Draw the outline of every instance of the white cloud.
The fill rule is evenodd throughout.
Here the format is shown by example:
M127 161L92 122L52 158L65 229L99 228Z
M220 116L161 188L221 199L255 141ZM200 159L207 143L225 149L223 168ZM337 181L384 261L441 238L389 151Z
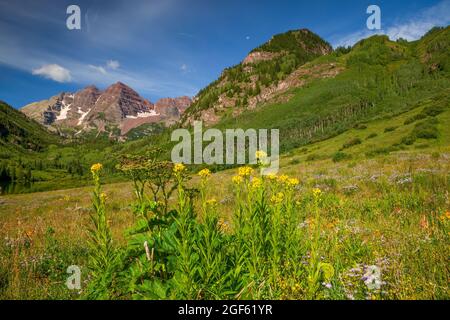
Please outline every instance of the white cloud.
M409 19L386 27L382 30L374 31L366 30L361 30L339 38L335 41L332 41L335 47L342 46L351 46L360 40L376 34L385 34L392 40L396 40L400 38L403 38L409 41L419 40L427 31L436 26L447 26L450 22L450 0L444 0L436 5L424 10L422 14L412 17Z
M107 74L107 72L104 67L100 66L88 65L88 67L102 74Z
M390 39L395 40L402 38L411 41L416 40L420 38L428 31L436 25L430 22L412 22L407 24L394 26L387 29L386 34Z
M108 60L106 65L107 67L108 68L114 70L118 69L120 66L120 65L119 61L115 60Z
M33 75L39 75L52 80L63 83L66 82L70 82L72 79L71 74L69 70L57 64L47 64L39 68L33 69L32 72Z
M400 38L403 38L410 41L416 40L420 38L433 27L438 26L447 26L450 22L450 0L444 0L434 6L429 8L423 12L423 14L404 23L394 25L386 29L386 33L391 39L396 40Z
M185 64L183 64L180 66L180 70L184 73L188 72L189 71L189 67Z
M116 60L108 60L105 66L102 66L88 65L88 67L104 75L108 74L107 70L105 69L113 70L113 71L118 69L120 67L120 63Z
M186 95L193 96L197 93L199 88L190 83L176 79L172 76L167 74L167 70L163 69L153 68L151 74L142 70L125 70L121 68L114 70L105 69L106 73L94 72L88 63L76 60L69 57L61 57L48 52L35 49L27 51L16 39L8 34L2 34L0 31L0 63L27 72L33 70L35 74L42 74L43 68L32 70L36 66L46 66L48 61L55 61L58 66L64 65L69 70L70 80L71 82L83 85L89 85L94 84L100 87L106 87L115 82L120 81L130 86L141 94L147 95L168 96Z
M199 88L195 82L201 82L198 78L186 80L179 69L183 58L179 50L173 50L168 54L158 55L162 52L169 52L165 46L171 46L170 41L160 41L160 35L165 33L165 25L171 23L168 17L172 17L179 6L175 0L137 0L131 6L125 2L114 2L107 6L93 5L85 9L83 37L76 36L65 28L55 30L66 33L64 37L67 41L56 44L37 28L29 28L23 21L31 21L43 26L61 25L57 6L34 5L34 1L28 1L33 10L17 3L0 0L0 9L1 15L9 16L7 20L0 19L0 64L30 73L35 69L50 63L59 65L69 70L70 82L79 85L95 85L104 88L118 81L124 82L143 95L160 97L164 96L195 95ZM134 49L125 53L132 55L131 63L125 63L116 56L104 56L105 52L122 52L126 47ZM74 56L72 51L65 49L72 44L75 38L79 47L86 49ZM149 25L155 26L150 34L145 32L148 41L142 41L143 32ZM141 52L146 52L144 61L139 61ZM188 66L187 74L193 72L192 66ZM195 35L185 34L193 39ZM115 62L108 66L108 60ZM41 74L44 70L35 70Z

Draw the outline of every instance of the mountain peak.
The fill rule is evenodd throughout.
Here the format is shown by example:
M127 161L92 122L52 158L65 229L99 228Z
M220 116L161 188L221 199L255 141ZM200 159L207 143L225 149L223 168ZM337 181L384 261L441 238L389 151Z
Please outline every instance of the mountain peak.
M133 89L129 86L119 81L118 81L105 89L104 93L121 93L121 94L125 92L125 93L136 96L139 96L139 94Z
M280 52L284 51L288 53L301 54L318 54L322 55L330 53L332 49L331 45L319 36L308 29L301 29L297 30L292 30L273 36L270 40L259 47L255 48L252 52L262 51L271 52Z
M319 36L308 29L299 29L297 30L292 30L275 35L268 41L260 46L252 50L247 57L243 60L243 64L258 63L264 61L271 60L278 57L292 54L303 60L309 60L314 56L324 55L332 52L332 46Z
M118 81L117 82L111 85L110 87L115 87L126 88L130 88L130 87L122 82Z
M119 81L101 91L93 84L73 94L63 93L46 100L30 104L22 108L23 113L43 124L50 128L72 128L77 131L95 129L99 131L105 131L114 128L115 132L120 131L122 135L141 124L160 122L164 124L170 124L179 119L181 114L191 105L191 99L187 97L161 99L158 104L158 112L152 103L138 94L134 89Z
M218 122L222 116L230 114L234 117L247 108L252 109L257 105L274 97L277 92L288 89L293 85L299 85L300 81L289 77L295 78L296 71L300 74L305 73L300 68L307 63L321 56L332 53L332 46L316 34L307 29L297 29L275 35L268 41L250 52L246 58L239 64L233 67L225 69L217 80L199 92L191 106L186 112L183 121L191 122L195 119L202 119L208 124L213 124ZM329 74L335 74L334 70Z
M100 91L95 85L89 85L87 86L83 89L81 90L84 91L96 92Z

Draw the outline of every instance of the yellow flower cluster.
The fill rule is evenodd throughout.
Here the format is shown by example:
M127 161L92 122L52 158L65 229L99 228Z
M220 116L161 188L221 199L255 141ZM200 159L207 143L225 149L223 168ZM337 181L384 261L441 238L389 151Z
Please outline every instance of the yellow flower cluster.
M319 198L321 196L322 192L319 188L314 188L313 191L313 195L315 198Z
M279 176L277 180L278 180L279 183L284 184L289 180L289 176L285 175L280 175L282 176Z
M445 222L446 220L450 220L450 211L448 211L442 215L439 219L442 221L440 222Z
M255 155L256 159L260 160L263 159L267 158L267 153L263 151L259 150L260 151L256 151Z
M280 192L281 193L277 193L277 194L272 196L271 198L271 202L275 204L279 204L283 202L284 198L284 194Z
M295 178L292 178L287 181L287 186L293 188L297 187L299 184L299 180Z
M251 182L250 187L253 189L258 189L262 187L263 183L262 184L262 179L258 178L259 177L254 177Z
M186 166L185 168L184 164L180 163L177 164L176 163L173 169L174 173L180 173L186 170Z
M242 176L241 176L237 175L239 176L235 176L232 178L232 182L237 185L240 185L243 181L243 180Z
M108 198L106 194L107 193L101 193L100 196L101 201L104 203L105 203Z
M204 179L209 178L211 175L211 173L209 169L204 169L198 172L198 176L199 176Z
M283 175L279 176L275 174L271 173L264 176L268 181L272 182L276 182L280 185L286 188L293 189L299 185L300 183L299 179L295 178L292 178L287 175ZM246 166L238 169L238 175L234 176L232 180L234 184L239 185L244 182L244 179L251 177L254 171L250 166ZM263 185L264 179L257 177L252 178L249 186L253 189L261 188Z
M242 177L247 177L251 176L252 172L253 174L253 169L251 167L245 166L247 167L242 167L238 169L238 175Z
M98 164L93 164L91 167L91 171L93 174L97 173L102 170L103 167L101 163L96 163Z
M217 200L213 198L209 199L206 201L206 203L209 207L210 206L215 206L217 204Z
M230 226L228 222L221 218L220 218L218 222L218 226L222 232L226 233L230 231Z

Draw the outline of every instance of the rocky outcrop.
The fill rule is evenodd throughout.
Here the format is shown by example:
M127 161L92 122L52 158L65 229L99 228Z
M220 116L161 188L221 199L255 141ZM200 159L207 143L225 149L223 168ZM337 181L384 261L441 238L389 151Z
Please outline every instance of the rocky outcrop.
M158 115L151 117L131 118L127 118L123 120L120 126L121 134L121 135L125 135L131 130L140 126L144 124L154 123L158 123L163 122L163 118L159 115Z
M186 96L176 98L163 98L159 100L155 103L155 112L163 116L166 116L172 118L177 118L190 106L192 102L191 98Z
M253 52L248 55L242 62L244 65L248 64L259 63L259 62L271 60L280 55L282 54L280 53L275 53L260 51L256 51L258 52Z
M304 86L308 83L315 79L320 79L333 78L343 71L345 67L332 63L322 63L324 64L311 65L307 64L299 68L293 72L285 79L274 85L262 89L260 94L249 99L248 104L248 109L254 109L259 104L275 100L278 98L277 102L282 102L283 100L282 94L293 88L299 88Z
M288 91L294 88L299 88L303 87L315 79L319 79L334 78L344 70L344 66L333 63L325 63L315 65L307 64L302 66L294 71L285 79L273 85L261 88L259 94L248 99L246 109L254 109L262 104L272 102L287 102L290 98ZM246 110L243 108L236 108L236 99L230 98L225 94L222 94L213 108L202 110L194 116L187 117L185 121L191 124L196 120L202 121L207 125L213 125L219 122L221 118L221 114L224 114L231 109L231 114L234 118Z

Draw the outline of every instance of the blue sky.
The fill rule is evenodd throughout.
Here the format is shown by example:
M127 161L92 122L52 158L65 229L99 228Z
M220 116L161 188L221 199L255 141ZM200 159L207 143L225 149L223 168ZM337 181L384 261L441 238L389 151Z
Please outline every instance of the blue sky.
M153 102L162 97L187 95L193 96L202 88L218 77L224 68L239 63L251 49L270 39L272 35L293 29L308 28L335 46L344 44L349 45L374 33L366 28L366 8L372 4L380 5L382 15L382 30L377 33L386 33L392 38L404 37L410 40L417 39L434 25L448 25L450 21L450 0L343 1L327 0L302 1L298 0L137 0L127 1L109 0L72 1L58 0L0 0L0 99L18 108L31 102L48 98L62 91L73 92L92 83L102 89L117 81L122 81ZM81 30L68 30L66 26L66 8L73 3L81 8Z

